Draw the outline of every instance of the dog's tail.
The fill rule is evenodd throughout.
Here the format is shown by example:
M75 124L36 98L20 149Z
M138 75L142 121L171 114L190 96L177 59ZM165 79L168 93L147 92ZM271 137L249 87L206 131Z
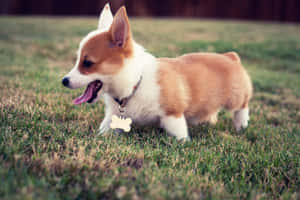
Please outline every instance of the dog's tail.
M242 63L241 62L239 55L235 52L226 52L228 53L224 53L223 55L238 63Z

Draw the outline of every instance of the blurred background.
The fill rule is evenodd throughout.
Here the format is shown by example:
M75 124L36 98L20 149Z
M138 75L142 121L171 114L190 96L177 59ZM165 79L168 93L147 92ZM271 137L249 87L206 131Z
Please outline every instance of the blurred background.
M206 18L229 19L256 20L290 22L300 22L300 0L217 0L1 0L0 14L5 15L57 15L61 16L70 15L98 15L100 11L107 2L109 2L113 13L121 6L125 5L130 16L155 17L199 17Z

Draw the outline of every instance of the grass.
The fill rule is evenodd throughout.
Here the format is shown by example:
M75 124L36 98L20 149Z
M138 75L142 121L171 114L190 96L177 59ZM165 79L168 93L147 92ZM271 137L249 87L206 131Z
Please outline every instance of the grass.
M36 18L0 17L0 24L0 165L0 199L7 199L300 199L300 193L300 53L300 25L223 21L152 19L132 19L134 38L156 56L175 56L192 51L209 51L224 52L233 50L239 53L253 80L255 91L254 97L250 104L251 114L250 126L242 132L238 133L234 131L229 113L223 112L216 126L204 125L190 127L192 141L187 143L178 142L156 127L135 127L131 133L104 137L95 135L103 117L103 107L101 103L91 105L73 106L71 100L82 92L69 90L61 87L61 77L73 67L76 52L79 42L84 35L95 28L98 20L85 18Z

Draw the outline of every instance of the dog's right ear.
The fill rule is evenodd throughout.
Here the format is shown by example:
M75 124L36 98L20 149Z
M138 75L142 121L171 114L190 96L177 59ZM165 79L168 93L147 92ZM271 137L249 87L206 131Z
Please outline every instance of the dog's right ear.
M100 15L98 25L98 29L103 30L103 29L107 29L107 30L109 29L111 25L113 20L113 16L111 11L110 8L109 3L107 3L102 10Z

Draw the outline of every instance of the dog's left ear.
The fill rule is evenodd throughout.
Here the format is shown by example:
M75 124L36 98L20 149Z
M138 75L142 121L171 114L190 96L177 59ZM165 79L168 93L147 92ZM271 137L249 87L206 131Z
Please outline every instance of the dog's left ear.
M114 18L110 29L110 33L112 38L112 41L115 46L124 47L127 43L129 39L131 36L130 26L128 18L125 7L123 5L117 12Z
M102 10L100 16L99 15L98 29L102 29L100 30L106 29L108 30L112 23L113 19L113 17L112 13L110 9L109 3L107 3Z

